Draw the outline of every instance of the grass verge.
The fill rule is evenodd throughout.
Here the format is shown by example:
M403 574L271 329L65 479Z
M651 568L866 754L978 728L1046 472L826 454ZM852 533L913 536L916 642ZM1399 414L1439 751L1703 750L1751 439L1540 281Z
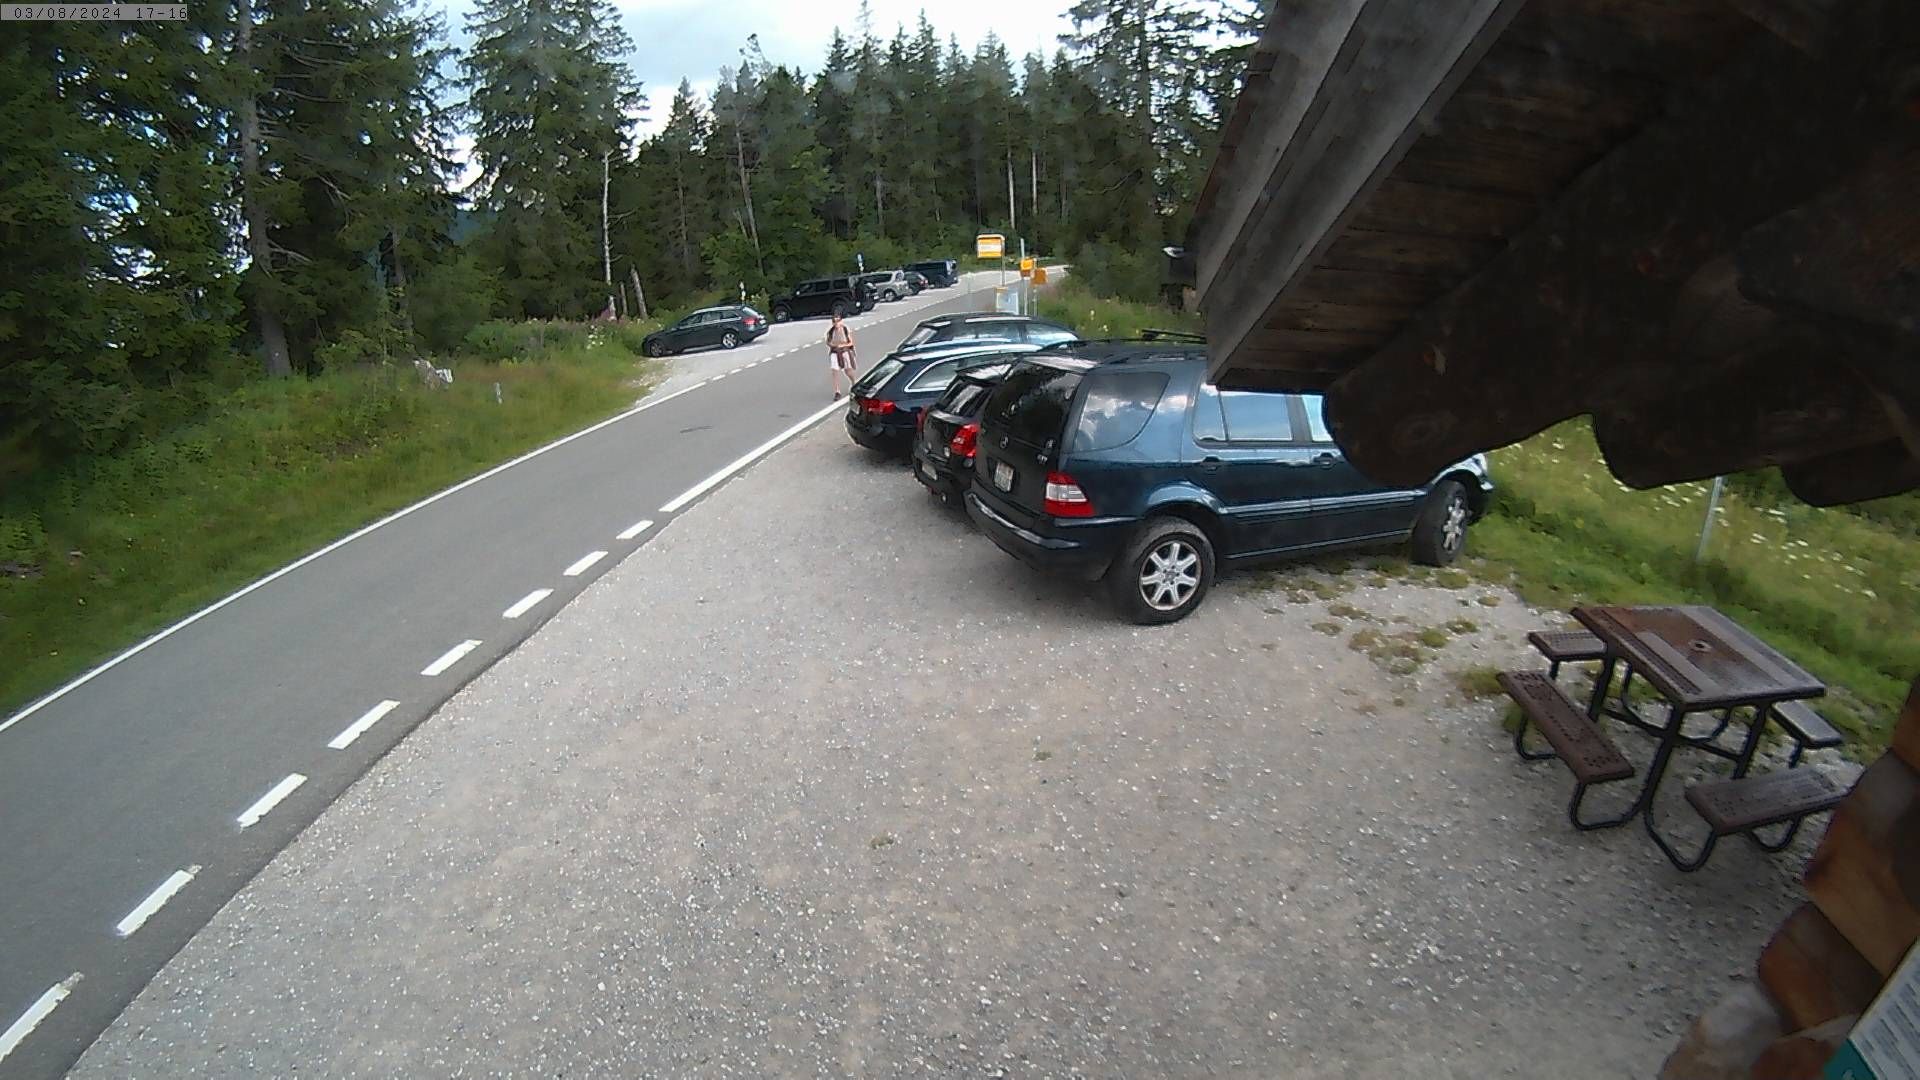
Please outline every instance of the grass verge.
M439 390L424 386L411 368L385 368L247 385L230 393L204 420L111 456L87 459L40 473L0 494L0 657L0 717L156 630L343 534L478 472L627 407L644 394L658 372L638 356L639 337L655 323L619 326L483 324L468 340L473 355L453 362L455 383Z

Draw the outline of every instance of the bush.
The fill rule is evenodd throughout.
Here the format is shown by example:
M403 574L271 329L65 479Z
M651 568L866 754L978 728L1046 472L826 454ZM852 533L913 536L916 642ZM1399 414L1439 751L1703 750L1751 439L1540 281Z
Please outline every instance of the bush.
M1165 256L1158 252L1147 253L1131 251L1103 242L1090 242L1080 248L1072 263L1071 274L1085 284L1093 294L1145 303L1154 303L1162 300L1162 288L1167 272Z

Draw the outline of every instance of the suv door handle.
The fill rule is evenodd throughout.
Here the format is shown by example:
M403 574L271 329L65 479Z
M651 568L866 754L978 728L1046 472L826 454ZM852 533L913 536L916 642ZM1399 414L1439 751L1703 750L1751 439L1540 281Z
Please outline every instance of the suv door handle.
M1313 460L1315 464L1322 468L1331 468L1335 463L1337 459L1336 455L1324 452L1315 456Z
M1201 459L1201 468L1205 471L1216 471L1222 462L1221 458L1217 456L1206 456Z

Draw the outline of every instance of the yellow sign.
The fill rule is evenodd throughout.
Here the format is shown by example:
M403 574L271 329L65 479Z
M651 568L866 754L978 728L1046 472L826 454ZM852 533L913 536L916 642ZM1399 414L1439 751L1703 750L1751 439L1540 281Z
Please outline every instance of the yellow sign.
M1005 237L1000 234L979 234L976 238L976 256L982 259L1003 257L1005 246Z
M1031 271L1035 269L1036 265L1036 260L1032 257L1023 257L1020 261L1020 269L1023 271Z
M1031 280L1034 285L1043 285L1047 283L1048 277L1045 268L1035 267L1031 272Z

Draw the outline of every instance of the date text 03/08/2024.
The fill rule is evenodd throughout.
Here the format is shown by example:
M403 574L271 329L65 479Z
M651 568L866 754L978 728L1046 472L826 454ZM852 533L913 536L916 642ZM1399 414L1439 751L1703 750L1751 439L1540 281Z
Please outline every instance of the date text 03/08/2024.
M183 4L90 4L0 3L0 22L97 21L184 21L187 17L187 7Z

